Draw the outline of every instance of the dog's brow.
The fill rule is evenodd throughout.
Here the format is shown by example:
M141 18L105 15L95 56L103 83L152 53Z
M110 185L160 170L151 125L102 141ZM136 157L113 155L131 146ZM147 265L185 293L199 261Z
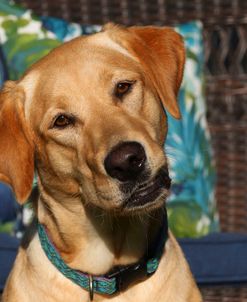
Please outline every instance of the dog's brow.
M99 46L105 47L116 51L124 55L129 57L134 60L137 61L137 58L136 58L124 48L120 45L114 41L108 36L107 35L102 33L101 35L99 34L94 36L94 38L92 42L92 44Z

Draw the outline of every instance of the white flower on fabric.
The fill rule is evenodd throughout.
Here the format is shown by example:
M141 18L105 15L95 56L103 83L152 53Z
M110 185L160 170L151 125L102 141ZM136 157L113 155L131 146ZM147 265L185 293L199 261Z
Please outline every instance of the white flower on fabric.
M1 26L1 22L0 25L0 40L1 44L3 44L7 41L7 37L5 31Z
M201 157L199 153L197 153L194 158L194 165L195 167L199 167L201 163L202 159L201 161Z
M182 139L181 138L177 133L173 133L173 139L176 143L181 144L182 143Z
M66 42L72 40L72 39L77 37L81 35L81 26L78 24L73 23L69 25L69 27L70 29L68 34L64 37L63 41Z
M208 216L204 215L203 214L201 218L198 222L196 226L196 229L198 233L203 234L204 232L207 233L207 229L209 228L210 224L210 220Z
M22 220L24 224L25 225L31 224L29 223L31 222L33 215L33 211L32 209L28 207L24 207L23 210L23 215Z
M187 90L188 91L192 93L196 98L196 96L200 96L202 93L202 83L200 77L195 76L196 74L196 70L197 66L193 59L187 59L187 61L185 65L185 72L184 80L185 78L184 84ZM189 81L185 79L189 79L191 81Z
M55 34L51 33L53 32L43 31L42 27L42 23L39 21L34 20L31 15L31 11L26 11L22 16L22 18L27 20L29 21L27 25L18 28L18 34L37 34L37 35L39 39L50 38L55 38Z
M4 16L0 16L0 24L5 21L7 20L11 20L15 21L19 18L17 16L11 15L6 16L8 17Z

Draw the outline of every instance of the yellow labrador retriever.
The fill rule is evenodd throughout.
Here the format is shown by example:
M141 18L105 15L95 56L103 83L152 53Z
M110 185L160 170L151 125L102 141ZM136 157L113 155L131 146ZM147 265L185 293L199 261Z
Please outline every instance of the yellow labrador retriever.
M37 63L17 82L6 82L0 96L0 179L11 185L19 201L24 202L30 194L35 169L37 173L40 197L34 206L38 220L37 230L29 244L21 248L3 294L3 302L65 302L69 301L154 302L200 302L202 299L179 246L168 229L164 204L170 188L167 159L162 147L168 130L165 109L175 118L179 118L180 114L176 98L183 74L184 58L184 47L181 37L170 28L142 27L124 28L109 24L101 32L91 36L78 38L59 47Z

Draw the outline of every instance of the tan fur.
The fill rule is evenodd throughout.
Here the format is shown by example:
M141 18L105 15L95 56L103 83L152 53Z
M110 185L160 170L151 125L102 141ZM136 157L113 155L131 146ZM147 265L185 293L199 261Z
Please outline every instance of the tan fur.
M176 98L182 78L184 59L184 49L181 37L169 28L143 27L123 28L109 24L102 32L89 37L79 38L60 46L33 66L20 81L6 83L0 97L0 136L1 140L0 179L12 185L18 199L23 202L31 191L34 167L34 159L38 177L40 196L37 206L36 213L40 222L45 224L54 243L66 263L72 268L97 275L107 273L114 265L123 265L137 262L145 253L147 245L153 242L160 226L164 197L133 211L123 208L124 195L119 187L119 183L107 175L103 162L110 149L122 141L135 141L142 144L146 153L152 179L163 165L167 165L167 160L163 150L163 145L167 131L166 116L161 104L177 119L180 115ZM20 249L13 269L6 286L3 298L3 302L34 302L89 301L88 293L67 279L49 262L42 249L37 234L26 249ZM95 295L94 301L191 302L198 302L202 300L181 250L172 234L170 234L157 272L149 278L130 287L122 293L112 297ZM121 101L115 98L113 91L117 83L126 80L135 81L132 91ZM60 113L73 115L76 121L74 125L61 130L53 127L54 118Z

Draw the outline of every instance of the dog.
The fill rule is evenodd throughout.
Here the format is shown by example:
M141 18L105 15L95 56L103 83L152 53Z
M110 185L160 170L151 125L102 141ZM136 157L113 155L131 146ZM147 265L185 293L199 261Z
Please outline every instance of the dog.
M170 183L167 158L163 148L168 126L166 112L179 120L180 112L176 99L183 75L185 52L182 37L170 28L146 27L124 27L108 23L98 34L77 38L58 47L32 66L19 81L6 81L0 97L0 179L12 186L18 201L23 204L30 194L35 170L37 175L40 196L34 206L38 222L37 230L29 243L20 248L12 271L8 279L3 295L3 302L23 302L100 301L125 302L129 301L156 302L200 302L202 299L182 252L172 233L168 230L164 204L169 193Z

